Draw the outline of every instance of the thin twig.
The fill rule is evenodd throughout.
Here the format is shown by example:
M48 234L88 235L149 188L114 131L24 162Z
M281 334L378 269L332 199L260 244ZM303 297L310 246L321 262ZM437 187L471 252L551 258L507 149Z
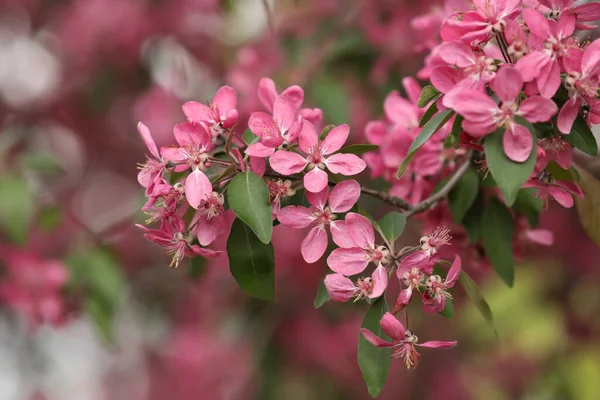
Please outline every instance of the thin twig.
M430 197L424 200L405 212L407 218L427 210L428 209L439 201L446 197L451 190L458 182L471 166L471 161L472 151L469 151L466 160L458 169L455 173L441 189Z

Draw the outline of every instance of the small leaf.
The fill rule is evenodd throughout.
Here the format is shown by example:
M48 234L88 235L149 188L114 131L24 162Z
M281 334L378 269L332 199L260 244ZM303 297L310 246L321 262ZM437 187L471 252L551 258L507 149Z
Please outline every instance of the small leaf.
M320 282L320 284L313 304L315 309L319 308L331 299L325 285L324 280Z
M432 101L440 95L442 93L430 85L426 85L422 90L419 98L417 102L417 106L420 108L423 108Z
M33 215L34 203L34 199L33 194L24 178L14 175L4 175L0 177L0 227L12 241L18 244L22 244L26 242L30 224Z
M464 226L468 236L471 243L477 243L481 236L481 228L482 218L484 210L485 202L483 194L480 192L476 198L473 204L469 210L466 214L462 221L463 226Z
M260 138L256 135L249 129L247 129L243 134L242 139L249 145L254 144L260 140Z
M479 177L476 171L470 168L461 178L448 194L448 201L453 218L455 222L461 222L464 218L476 199L479 191Z
M319 140L324 140L335 126L336 125L331 124L324 127L320 135L319 136Z
M575 147L592 156L596 156L598 153L598 147L597 142L590 128L582 116L578 115L574 123L570 134L561 136L562 138L570 143Z
M503 196L505 201L508 206L512 206L516 199L517 192L527 180L531 174L535 165L536 159L536 142L533 140L533 149L528 159L522 163L518 163L511 160L505 155L502 142L503 134L506 134L503 129L499 129L485 138L484 147L487 164L490 172ZM535 132L531 133L535 136Z
M465 118L460 115L456 115L453 123L452 128L450 133L445 140L444 144L444 148L451 148L456 146L460 140L460 136L463 131L462 127L462 123Z
M227 243L227 250L230 266L230 270L235 279L242 290L249 295L257 298L270 301L274 301L274 273L275 269L274 260L274 252L272 244L266 244L260 241L250 228L238 218L233 223Z
M536 188L526 188L524 189L520 189L517 194L517 198L513 206L513 210L517 213L525 216L532 227L538 226L539 220L539 216L542 210L542 202L540 198L535 196Z
M550 161L546 167L546 171L551 174L554 179L558 181L569 181L574 182L578 181L579 177L576 170L572 167L567 170L564 169L554 161Z
M248 171L239 174L233 178L227 189L228 201L231 208L239 219L240 219L252 229L261 242L265 243L269 243L271 239L273 228L271 207L269 201L269 190L262 178L252 172Z
M580 177L579 184L584 194L583 200L577 196L573 196L575 200L580 222L584 230L591 239L600 247L600 182L592 175L580 167L576 167Z
M435 115L422 129L409 148L408 154L399 167L396 175L398 179L400 178L416 153L436 132L444 126L454 113L452 110L446 110Z
M514 220L507 207L495 199L491 199L485 209L482 220L481 230L484 249L494 269L509 287L513 287L514 281L513 235L514 233Z
M446 303L444 308L439 314L444 317L447 318L453 318L453 303L451 299L446 299Z
M369 393L373 398L377 397L385 384L391 363L391 358L392 350L389 348L379 348L374 346L370 343L359 332L358 350L358 361L361 372ZM361 327L371 330L374 334L384 339L389 339L383 332L379 323L381 319L387 310L385 299L382 296L371 305L364 318Z
M392 211L387 214L381 219L379 220L378 224L382 234L385 239L389 244L393 244L401 235L406 225L406 216L401 213L396 211Z
M495 328L493 318L493 314L491 309L489 305L483 296L477 284L471 278L466 272L462 271L461 270L458 280L470 301L474 304L477 309L482 316L490 325L496 336L498 336L497 332Z
M437 103L433 102L431 105L425 112L421 118L419 122L419 127L423 127L426 123L430 121L433 116L438 113L439 109L438 111Z
M362 155L362 154L376 150L380 147L379 146L370 144L352 144L354 145L349 145L344 147L340 149L337 153L348 153L358 155Z

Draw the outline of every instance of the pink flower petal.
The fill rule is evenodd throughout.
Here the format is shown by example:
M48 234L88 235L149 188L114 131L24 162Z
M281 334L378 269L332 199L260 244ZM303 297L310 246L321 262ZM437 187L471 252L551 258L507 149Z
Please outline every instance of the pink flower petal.
M532 242L541 245L552 246L554 242L554 237L553 232L545 229L529 229L525 231L525 236Z
M512 102L516 100L520 93L523 87L523 80L519 71L515 68L511 66L505 66L500 68L495 77L490 83L490 87L502 102Z
M400 321L390 313L386 312L380 321L380 325L382 329L386 334L389 337L395 342L403 341L406 339L405 334L405 329Z
M525 127L521 125L515 124L513 131L507 130L504 132L503 139L503 145L504 151L508 158L516 162L522 162L526 161L531 153L533 146L533 140L530 131Z
M158 159L160 159L160 156L157 147L147 126L142 123L143 122L138 122L137 128L139 133L146 145L151 154Z
M557 125L561 133L566 134L570 134L572 126L579 113L579 110L582 104L582 99L578 96L574 96L565 103L561 109L558 116L557 121Z
M403 309L409 304L412 297L413 289L412 291L412 286L409 287L400 291L398 295L395 303L394 312L397 313L397 312L402 310Z
M304 228L310 225L314 220L314 218L311 210L307 208L300 206L288 206L278 211L277 218L283 225L293 228L298 229Z
M440 56L447 64L454 65L460 68L465 68L473 65L475 61L470 46L463 42L459 41L452 41L441 44L438 50Z
M359 274L365 270L369 262L364 251L358 248L355 247L351 248L340 248L333 250L327 259L327 264L332 271L348 276Z
M212 121L213 117L210 109L207 105L194 101L190 101L185 103L182 107L184 113L188 121L194 123L203 122L207 122Z
M219 223L218 218L207 219L205 215L199 219L196 230L197 235L199 243L203 246L207 246L211 244L218 236L222 228Z
M303 241L301 245L301 252L304 259L307 263L313 263L319 260L324 254L328 244L328 239L327 234L324 228L320 226L314 226L310 231L307 237Z
M438 90L443 93L447 93L452 90L457 83L463 79L461 72L449 66L438 66L432 70L430 80L432 85Z
M447 287L453 287L460 274L461 270L461 260L459 256L457 255L456 254L453 262L449 270L445 280L445 283Z
M248 122L248 126L252 133L263 139L263 135L268 137L279 136L279 130L272 116L264 112L254 112L250 117Z
M300 86L296 85L292 85L284 90L280 95L287 98L291 103L293 107L296 112L300 108L303 102L304 98L304 91Z
M430 341L420 344L415 344L418 346L428 348L451 348L456 346L457 342L457 341Z
M340 274L329 274L325 277L324 282L326 288L328 293L332 300L339 302L345 302L352 298L356 292L356 288L353 283L350 279Z
M351 248L356 246L348 234L345 225L345 221L332 221L330 224L330 231L332 235L333 242L338 246L342 248Z
M337 213L343 213L348 211L357 203L361 193L360 185L354 180L350 179L337 184L332 190L329 196L329 204L332 212Z
M569 181L557 181L553 184L555 185L562 188L566 190L570 193L579 197L583 199L584 197L583 191L577 183Z
M566 208L571 208L574 204L573 196L564 189L557 186L552 185L548 185L547 189L549 194L562 206Z
M347 124L343 124L336 127L332 129L322 143L321 147L323 154L327 155L335 152L339 150L343 146L347 139L349 135L350 129Z
M537 78L537 86L542 96L549 99L552 98L557 91L561 84L560 69L559 61L555 60L542 68Z
M405 125L410 122L414 118L414 114L413 110L415 106L407 100L400 96L397 91L391 91L384 101L384 111L387 118L395 124L401 125Z
M533 97L526 98L520 105L517 113L527 120L532 123L543 122L549 121L558 111L558 107L552 100L539 96L531 96Z
M258 92L258 97L263 105L269 112L273 113L273 107L277 94L276 87L274 81L268 78L263 78L259 81Z
M272 156L275 152L275 148L265 146L262 142L256 142L247 147L245 151L245 154L255 157L262 158L268 157Z
M318 192L314 192L306 191L306 196L309 203L315 207L323 209L328 201L329 193L329 188L327 185L322 191Z
M419 84L414 78L409 76L402 79L402 84L404 89L407 94L408 98L412 103L416 104L420 96L422 88Z
M382 339L375 335L374 333L369 330L365 328L361 328L360 331L365 339L372 344L377 347L391 347L395 344L392 343Z
M213 99L213 104L218 106L219 112L221 115L225 115L231 110L236 108L237 102L237 95L235 89L229 86L225 85L220 88L216 93Z
M325 189L328 185L328 176L326 172L317 167L316 167L303 176L305 177L303 179L305 189L310 192L317 193Z
M199 169L195 169L186 179L184 188L187 201L194 209L197 209L201 203L212 191L212 186L207 176Z
M375 270L371 276L373 284L372 292L367 296L370 298L377 298L381 296L387 288L388 282L388 276L386 268L380 264Z
M600 40L597 39L586 48L581 61L581 71L583 76L592 76L597 75L600 71ZM600 4L597 5L600 11Z
M211 142L210 134L200 125L195 126L187 122L178 124L174 127L173 132L175 138L178 144L183 147L184 146L192 144L203 145L203 146Z
M318 135L315 128L313 124L308 121L304 121L301 132L298 137L299 146L301 150L308 154L310 153L312 148L318 144Z
M470 90L472 91L464 91L456 95L453 105L456 112L464 116L465 119L475 122L488 124L498 107L494 101L487 95L478 91Z
M295 119L296 113L298 109L295 105L293 100L290 96L285 94L281 94L281 95L277 97L274 104L273 115L274 118L280 126L282 131L288 131Z
M217 251L210 249L201 247L197 245L192 245L194 246L190 246L190 248L193 252L194 253L203 257L211 259L215 258L219 256L224 252L222 251Z
M307 161L301 156L299 154L287 151L277 151L270 157L269 161L272 168L277 172L284 175L290 175L301 172L303 171L307 164Z
M346 227L349 235L357 246L362 249L369 247L372 248L375 246L374 228L368 218L356 213L348 213L346 217Z
M534 80L539 74L540 70L547 65L553 61L548 54L544 52L540 51L535 51L520 58L515 65L521 74L522 78L525 82L530 82Z
M325 163L330 171L335 174L341 174L346 176L350 176L358 174L362 172L366 167L366 163L361 158L354 154L343 154L339 153L331 156L326 159Z
M546 39L552 36L552 33L549 26L548 21L544 15L532 8L522 9L522 15L526 23L532 34L536 36L541 39Z
M263 177L265 172L266 172L266 162L265 158L255 157L251 156L250 159L250 167L251 171L255 173L261 177Z
M369 143L376 145L380 145L383 143L384 139L387 134L387 128L385 124L381 121L370 121L365 128L365 135Z

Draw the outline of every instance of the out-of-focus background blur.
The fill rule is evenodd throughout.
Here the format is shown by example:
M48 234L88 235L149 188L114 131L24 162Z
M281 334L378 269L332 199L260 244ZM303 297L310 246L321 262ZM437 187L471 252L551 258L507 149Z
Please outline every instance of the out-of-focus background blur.
M366 304L328 304L316 311L312 301L327 269L325 263L304 264L298 245L306 233L277 226L273 237L277 261L276 304L270 304L245 297L230 275L226 255L208 263L197 258L171 270L162 249L146 241L133 224L145 219L139 210L145 199L136 179L136 163L144 161L145 148L135 129L139 119L149 126L159 146L172 142L172 126L185 119L180 106L186 100L208 101L222 83L236 87L242 119L261 107L255 92L259 79L267 75L277 81L279 90L295 82L306 90L306 104L322 108L327 123L350 123L352 142L364 141L364 124L382 115L382 100L391 89L401 89L401 78L418 73L427 50L436 44L442 1L380 0L120 0L1 0L0 7L0 266L0 400L368 399L356 360L356 343ZM454 319L416 314L415 330L422 339L459 340L452 351L425 351L418 369L407 372L401 363L395 361L380 399L600 399L600 252L580 228L575 211L552 207L542 218L542 226L555 231L555 246L525 255L516 270L516 287L509 289L483 265L467 264L463 267L478 279L494 313L499 340L459 289L455 292ZM419 221L412 221L405 241L418 239ZM592 171L599 170L597 160L576 157ZM366 201L364 205L378 217L386 211ZM376 186L365 173L362 182Z

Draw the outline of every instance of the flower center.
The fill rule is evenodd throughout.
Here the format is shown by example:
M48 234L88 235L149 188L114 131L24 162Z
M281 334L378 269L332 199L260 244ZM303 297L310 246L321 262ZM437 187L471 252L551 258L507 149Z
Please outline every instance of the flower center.
M328 206L323 209L317 209L313 214L314 218L318 225L329 225L332 221L336 219L337 217L336 215L332 213Z

